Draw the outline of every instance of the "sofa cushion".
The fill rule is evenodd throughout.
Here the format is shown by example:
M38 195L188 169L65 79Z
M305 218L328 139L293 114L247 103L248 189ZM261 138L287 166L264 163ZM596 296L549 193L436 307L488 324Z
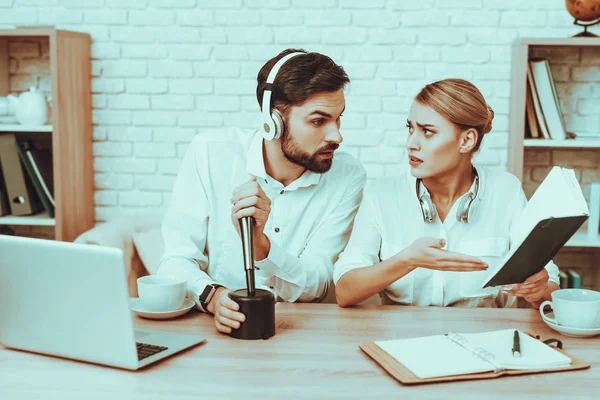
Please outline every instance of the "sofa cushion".
M157 227L149 230L135 232L132 236L135 246L140 258L146 269L150 274L154 274L157 272L157 268L164 251L164 242L162 236L161 227Z

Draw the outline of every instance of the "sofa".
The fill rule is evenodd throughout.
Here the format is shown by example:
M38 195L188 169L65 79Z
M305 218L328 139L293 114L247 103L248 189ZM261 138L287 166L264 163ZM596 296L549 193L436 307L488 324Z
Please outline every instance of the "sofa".
M122 249L124 256L126 277L130 296L137 297L137 278L146 275L156 273L158 264L164 250L164 244L161 232L162 214L147 214L123 218L99 224L77 237L74 242L76 243L97 245Z
M124 255L127 281L130 297L137 297L137 279L142 276L156 273L158 265L164 251L164 242L162 238L161 227L163 215L158 213L153 213L127 217L99 224L77 237L74 243L97 245L118 248L122 250ZM360 303L363 304L382 304L378 294ZM334 289L329 291L323 302L328 303L336 303Z

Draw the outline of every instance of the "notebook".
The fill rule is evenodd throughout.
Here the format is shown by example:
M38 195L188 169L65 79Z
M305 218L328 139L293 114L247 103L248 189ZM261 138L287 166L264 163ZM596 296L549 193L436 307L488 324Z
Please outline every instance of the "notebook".
M495 286L507 284L521 283L528 277L542 270L545 266L577 231L589 217L589 210L574 171L570 169L554 166L523 209L518 219L510 228L510 250L497 261L491 263L482 287Z
M489 372L497 372L507 370L536 370L566 367L571 364L572 359L559 351L519 331L520 341L521 357L513 357L512 353L514 329L503 330L480 333L454 333L398 340L376 341L376 345L409 370L417 377L422 379Z

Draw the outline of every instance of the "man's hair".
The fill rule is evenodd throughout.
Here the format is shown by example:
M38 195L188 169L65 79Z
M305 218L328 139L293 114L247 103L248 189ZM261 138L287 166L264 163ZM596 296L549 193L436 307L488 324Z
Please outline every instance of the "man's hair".
M271 108L276 108L285 114L290 106L300 104L313 95L323 92L335 92L343 88L350 81L344 69L333 61L330 57L314 52L309 53L302 49L286 49L270 60L260 69L257 78L257 99L262 111L263 92L268 87L266 80L271 70L278 60L290 53L301 52L306 54L295 56L286 61L277 74L272 86L271 104L266 106Z

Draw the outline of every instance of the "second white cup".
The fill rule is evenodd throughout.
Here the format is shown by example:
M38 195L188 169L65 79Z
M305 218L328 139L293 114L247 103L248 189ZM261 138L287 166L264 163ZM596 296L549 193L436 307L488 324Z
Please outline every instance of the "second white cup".
M139 299L144 307L150 311L157 312L167 312L177 310L183 306L185 299L185 281L152 275L138 278L137 283Z
M563 289L552 292L552 301L544 301L540 306L539 310L542 317L546 320L555 324L573 328L588 329L593 329L600 328L600 292L584 289ZM555 319L549 317L544 314L544 307L549 304L554 311Z

